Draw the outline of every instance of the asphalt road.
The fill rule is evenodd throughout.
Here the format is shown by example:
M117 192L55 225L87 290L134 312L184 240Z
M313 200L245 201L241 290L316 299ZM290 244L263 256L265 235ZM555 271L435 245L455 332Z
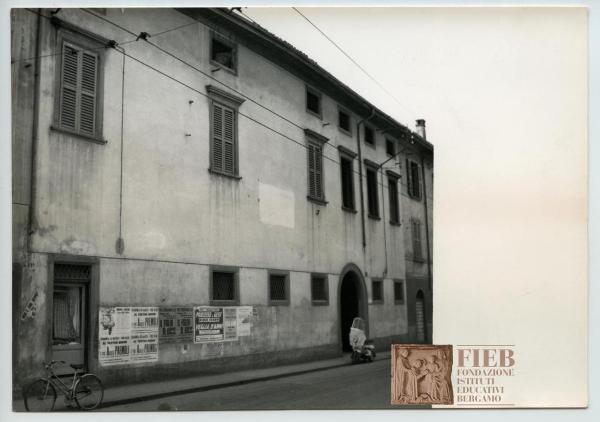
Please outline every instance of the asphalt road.
M365 363L265 381L201 392L168 397L160 399L103 408L102 411L138 411L171 410L187 411L198 410L253 410L328 409L380 409L393 408L390 404L390 379L389 358L382 358L370 363Z

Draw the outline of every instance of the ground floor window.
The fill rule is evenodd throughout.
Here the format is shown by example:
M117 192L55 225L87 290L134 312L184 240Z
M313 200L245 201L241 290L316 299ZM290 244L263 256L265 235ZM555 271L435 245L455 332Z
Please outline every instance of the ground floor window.
M238 273L237 269L229 268L213 268L211 271L211 292L210 296L212 305L234 305L239 304L238 281Z
M327 275L313 274L311 277L311 297L313 305L324 305L328 304L328 292Z

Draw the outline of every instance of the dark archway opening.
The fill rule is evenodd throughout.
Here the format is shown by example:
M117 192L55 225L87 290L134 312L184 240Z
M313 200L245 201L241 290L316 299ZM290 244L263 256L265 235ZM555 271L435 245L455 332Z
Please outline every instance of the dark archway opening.
M349 341L349 333L352 322L355 317L360 316L359 309L359 282L356 274L350 271L343 277L340 293L340 309L341 319L340 317L342 340L342 347L344 352L352 351Z

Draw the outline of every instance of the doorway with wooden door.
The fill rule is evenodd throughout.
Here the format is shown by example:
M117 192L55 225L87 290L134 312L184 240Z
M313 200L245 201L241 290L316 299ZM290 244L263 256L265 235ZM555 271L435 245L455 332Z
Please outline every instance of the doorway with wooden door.
M55 263L53 274L52 326L52 360L64 361L69 365L78 365L87 368L87 341L89 326L89 293L91 278L91 266L84 264L75 264ZM68 373L73 371L66 366L59 368L65 371L57 370L57 374L63 372Z

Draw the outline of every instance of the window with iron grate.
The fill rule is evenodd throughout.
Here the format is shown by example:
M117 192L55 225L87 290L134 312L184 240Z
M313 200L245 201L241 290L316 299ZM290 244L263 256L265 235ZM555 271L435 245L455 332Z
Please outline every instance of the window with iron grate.
M328 294L327 277L324 275L312 275L311 280L311 297L313 304L328 304Z
M230 302L232 303L237 301L236 273L232 271L220 271L216 270L212 272L212 293L211 300L214 302Z
M403 281L398 281L398 280L394 282L394 297L395 303L399 304L404 303L404 285Z
M372 280L372 301L375 302L382 303L383 301L383 281L381 280Z
M285 274L269 274L269 301L274 305L282 304L286 304L289 300L288 293L288 276Z

